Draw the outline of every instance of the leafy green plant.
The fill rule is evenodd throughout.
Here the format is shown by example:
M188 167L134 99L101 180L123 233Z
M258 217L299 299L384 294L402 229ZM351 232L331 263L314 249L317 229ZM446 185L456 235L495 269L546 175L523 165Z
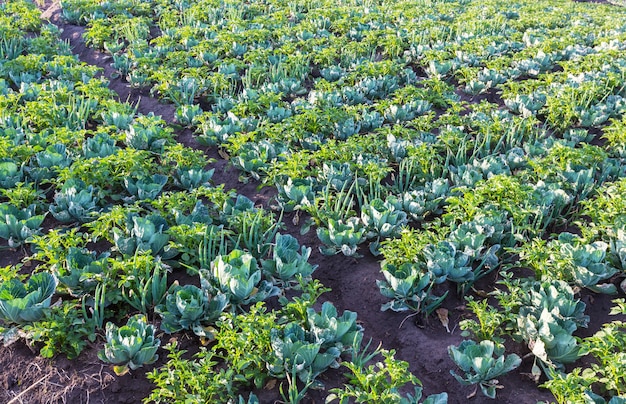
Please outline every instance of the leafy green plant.
M608 244L601 241L590 243L570 233L565 232L560 234L557 240L553 240L546 243L542 240L536 240L522 246L518 249L522 263L534 269L537 277L546 280L556 278L565 280L579 287L586 287L596 292L612 294L617 292L615 285L601 282L615 275L619 271L609 263L607 257Z
M299 279L308 279L318 266L308 263L311 252L311 247L300 246L296 238L288 234L284 235L277 233L272 251L272 258L261 261L264 274L276 284L281 283L284 288L299 283Z
M256 143L250 142L241 146L236 155L231 161L233 165L241 171L249 175L253 178L257 180L261 179L261 174L267 171L270 161L275 160L279 151L275 145L267 141L263 141ZM246 177L239 177L243 182L247 182Z
M113 364L115 373L121 375L127 373L130 369L135 370L145 365L154 363L158 358L156 352L160 345L160 340L155 337L155 329L153 325L148 324L144 315L138 314L129 318L125 326L119 327L109 321L106 326L106 342L103 350L98 352L98 358L104 362Z
M324 302L319 313L315 309L311 307L307 309L307 313L308 325L307 329L309 334L317 341L322 341L322 347L329 347L334 346L338 348L342 351L349 349L352 345L353 340L362 332L362 327L357 324L357 313L347 310L339 317L336 307L330 302Z
M172 130L161 125L161 119L150 115L149 115L143 117L142 121L135 121L126 132L125 143L130 147L140 150L148 150L156 152L161 152L166 145L172 141Z
M561 404L565 404L574 400L578 400L582 402L589 400L595 403L602 403L606 404L605 400L598 396L592 398L592 394L596 396L591 389L592 384L596 382L595 374L590 374L584 371L580 368L574 368L570 373L565 373L554 370L549 370L549 379L542 386L548 388L555 398L557 403Z
M120 149L115 144L115 140L108 133L98 132L92 137L85 139L82 148L83 156L88 159L91 158L103 158L114 154Z
M203 186L208 186L213 175L215 169L206 170L198 168L185 168L181 167L176 169L174 176L174 185L181 189L188 190L194 189Z
M298 296L294 296L290 299L283 295L279 297L279 302L282 306L281 311L281 322L289 322L306 323L308 320L308 312L313 306L321 295L331 290L331 289L324 287L319 280L315 279L308 281L298 277L300 284L299 288L303 292Z
M626 322L620 321L613 321L606 324L597 332L592 336L584 339L581 345L581 355L590 354L596 359L598 363L592 363L591 370L595 373L595 377L602 385L602 394L610 396L617 396L624 397L626 394L626 371L624 365L626 362ZM621 299L613 302L622 304L621 309L619 305L615 307L611 310L610 314L614 315L626 313L623 305L625 300Z
M352 353L352 360L343 362L342 365L348 369L350 373L346 373L349 383L340 388L330 389L331 394L326 397L325 403L331 403L337 400L342 404L346 404L350 402L363 403L381 402L399 404L418 403L422 396L421 381L408 371L409 363L395 358L395 351L378 348L369 354L360 349L361 340L359 339L354 342ZM447 404L447 392L428 396L422 403L427 404ZM414 387L413 394L402 395L401 390L408 384ZM378 355L382 355L382 360L366 367L366 364ZM365 350L370 346L366 344Z
M41 343L42 345L39 350L39 354L45 358L51 358L58 353L62 353L66 355L68 359L76 359L88 344L95 341L96 336L94 324L82 316L82 312L78 308L76 301L65 301L60 305L52 307L41 319L24 327L28 339L34 342Z
M155 369L147 374L148 379L152 381L156 386L148 397L143 400L144 403L182 403L189 399L195 402L214 402L222 400L226 397L234 397L233 376L234 370L220 368L214 352L203 347L190 359L184 359L185 350L179 350L176 340L164 347L168 352L168 360L163 367Z
M132 178L124 178L124 185L126 189L132 197L138 200L151 200L156 198L160 194L168 180L167 176L159 174L155 174L148 178L137 178L136 180Z
M177 122L184 126L190 126L197 122L197 117L202 114L202 108L198 105L180 105L176 110L175 115L176 113L176 118Z
M448 347L448 353L457 366L465 373L464 377L458 375L452 369L450 372L458 382L464 385L476 385L480 386L482 393L489 398L495 399L496 395L496 389L500 387L496 378L517 368L521 363L521 358L515 354L505 356L503 346L489 340L482 340L479 344L471 340L465 340L457 347L453 345Z
M511 314L509 321L515 324L515 335L526 342L534 355L540 360L539 364L545 369L550 368L562 369L564 364L573 362L580 357L580 345L572 334L579 326L586 327L590 317L584 315L585 304L579 300L574 299L574 294L571 288L566 282L557 280L549 281L542 281L525 280L514 282L506 279L502 282L509 287L509 294L502 294L496 295L504 311ZM538 377L541 369L534 365L533 374Z
M381 265L381 271L385 279L376 281L381 293L391 301L382 305L381 310L405 311L410 310L418 313L422 312L428 315L434 311L443 301L447 295L448 291L442 296L435 296L431 291L434 284L434 279L430 272L424 270L417 264L407 262L400 265L395 265L384 261Z
M407 191L400 194L399 199L403 210L411 220L415 220L420 222L424 220L426 216L440 214L446 197L448 196L449 189L449 185L447 181L441 179L437 179L432 182L426 183L423 188L416 189Z
M30 258L38 261L44 264L43 268L50 268L54 273L59 272L55 267L63 264L67 257L68 252L73 248L81 249L86 248L87 240L84 233L80 232L78 228L75 227L70 229L61 228L57 229L52 229L43 235L35 235L32 239L31 249L33 253Z
M389 197L386 201L376 198L361 207L361 219L366 229L366 237L370 239L377 239L370 248L373 253L377 251L377 247L381 238L389 238L398 236L402 227L408 223L407 214L392 203Z
M69 167L72 162L69 151L65 145L61 144L55 144L47 147L46 149L35 154L34 159L31 160L29 166L25 168L30 178L37 183L52 179L61 169Z
M150 251L152 255L161 257L166 260L172 258L177 254L176 250L171 248L168 244L170 238L168 234L164 233L167 223L161 216L155 214L142 217L134 213L130 213L126 216L125 225L125 231L115 226L113 229L113 240L117 249L126 256L132 256L139 252L145 252Z
M338 360L341 354L350 349L355 338L361 338L362 329L356 322L356 313L346 311L339 318L335 306L329 302L325 302L322 306L322 310L318 313L311 307L306 307L306 326L302 327L298 321L288 323L283 328L271 330L271 344L273 352L273 359L267 364L271 374L278 377L286 378L289 386L288 395L293 402L299 402L308 388L312 386L322 384L315 378L330 367L335 368L339 366ZM305 384L304 389L300 391L296 385L296 377Z
M591 354L597 362L591 362L591 366L583 369L578 367L566 374L553 369L549 370L549 380L542 385L549 389L560 404L570 402L574 400L599 403L607 403L606 397L610 397L609 403L620 403L625 399L626 379L624 372L624 347L626 343L624 331L626 324L621 321L614 321L604 325L602 329L591 336L584 339L581 344L581 355ZM610 314L625 314L624 299L613 300L617 305L612 309Z
M24 174L23 165L17 165L16 162L8 160L10 161L0 161L0 188L9 189L14 187L18 183L23 181Z
M13 279L3 282L0 286L0 318L5 322L9 324L20 324L31 323L42 318L46 309L50 307L52 297L58 284L56 277L48 272L41 272L32 275L25 285L17 279Z
M571 259L570 270L573 278L576 285L588 288L596 292L609 293L617 293L615 286L611 284L600 284L601 281L608 279L617 273L618 269L610 265L606 259L608 244L603 242L597 241L586 245L584 241L570 233L560 233L558 240L560 244L560 252L565 256Z
M31 206L23 209L19 209L12 205L3 202L0 206L0 238L6 239L10 248L18 247L30 240L32 236L39 234L41 230L40 227L46 215L37 215L35 212L35 206Z
M37 187L37 185L30 182L25 183L19 182L13 188L0 190L0 193L7 199L7 203L19 209L29 208L36 212L38 212L45 209L45 205L47 204L46 197L43 191Z
M227 255L218 255L215 260L211 262L211 269L200 268L200 275L202 288L215 293L224 293L234 309L243 305L261 301L273 296L278 295L279 289L266 280L261 280L261 271L258 267L256 259L252 255L241 250L235 249Z
M277 328L278 320L276 311L267 311L262 301L250 307L247 313L225 313L218 321L216 325L214 351L234 373L233 381L242 386L248 386L252 385L257 388L263 387L269 377L267 369L267 363L272 354L271 335L271 330Z
M341 252L345 255L358 257L357 250L360 243L364 241L366 230L358 218L350 218L345 221L341 220L336 220L329 218L327 223L327 227L317 227L317 235L320 240L325 246L320 248L321 252L326 255L333 255Z
M191 330L197 335L203 338L213 339L213 334L209 325L217 320L228 303L227 295L219 294L212 296L205 290L199 288L194 285L188 285L180 286L176 281L169 289L165 298L165 302L156 306L154 311L162 317L161 325L161 329L170 334L183 330Z
M442 241L435 245L431 244L425 246L423 252L426 263L426 268L433 276L435 283L441 283L448 280L461 284L465 282L473 282L474 276L473 269L471 265L471 255L456 246L455 244L448 241Z
M476 300L471 296L465 296L468 309L472 311L476 317L476 320L472 319L466 319L459 322L459 327L464 331L460 334L465 337L471 336L480 341L487 340L491 340L497 343L501 344L505 341L500 336L503 331L502 326L506 318L505 314L488 303L487 299L480 300Z
M132 259L124 260L113 263L113 267L119 274L118 288L124 301L137 310L144 314L155 307L163 301L167 292L167 280L169 268L159 259L147 254L136 254Z
M94 192L93 186L87 186L82 180L76 181L68 181L63 186L54 196L54 203L49 206L50 213L59 221L63 223L69 223L75 221L83 223L93 220L95 214L97 214L98 209L97 205L98 199Z
M291 212L299 209L304 206L311 205L314 201L315 197L314 190L314 181L311 179L297 179L287 178L287 181L276 181L275 185L278 191L277 200L279 207L286 212Z
M274 358L268 366L270 374L280 377L286 377L286 373L291 376L292 372L296 373L299 379L305 384L310 383L319 375L330 367L339 367L338 361L341 351L335 347L330 347L327 349L322 349L322 345L324 341L317 341L307 337L306 330L296 323L289 323L281 329L273 329L271 334L272 348Z
M69 247L67 251L67 255L64 261L52 266L52 269L62 287L66 289L69 294L76 297L82 296L93 291L98 283L104 278L107 269L109 253L104 253L97 255L96 253L83 248Z

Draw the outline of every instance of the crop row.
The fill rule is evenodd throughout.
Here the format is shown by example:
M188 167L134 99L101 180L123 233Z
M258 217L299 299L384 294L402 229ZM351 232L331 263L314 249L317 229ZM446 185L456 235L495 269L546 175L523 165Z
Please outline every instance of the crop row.
M251 3L206 1L97 2L63 1L64 16L69 22L87 24L85 42L109 53L119 78L176 104L177 125L194 128L201 144L220 147L243 176L276 187L275 211L296 212L304 232L314 227L325 253L358 257L366 241L372 254L382 257L379 290L389 300L381 309L432 314L454 288L477 317L460 325L472 339L449 351L466 375L459 382L480 385L486 396L495 397L497 376L519 366L519 356L504 356L502 342L511 339L527 345L534 358L533 377L548 376L547 386L559 402L612 399L615 404L625 392L623 322L607 323L598 334L582 340L573 334L590 321L577 295L583 287L596 293L623 294L626 265L626 117L624 16L613 7L551 2L292 2L272 1ZM0 221L0 234L12 248L28 244L48 282L71 297L43 320L20 329L44 344L43 355L64 351L75 357L107 317L120 319L135 312L159 316L165 333L189 329L203 339L218 341L201 358L219 360L226 368L188 361L176 371L194 373L193 367L205 366L199 386L222 379L261 386L269 374L289 380L288 400L296 403L320 373L351 351L352 385L336 391L336 398L367 397L358 375L368 371L354 312L339 317L333 306L325 303L320 314L311 307L323 288L311 278L310 251L291 236L280 234L280 217L212 184L204 154L176 144L173 129L156 116L138 116L131 106L116 102L95 69L77 62L51 26L41 26L32 5L7 1L3 34L1 151L4 226ZM106 326L107 347L100 357L115 363L119 346L113 343L131 330L154 335L144 317L132 317L126 327ZM474 283L494 270L504 279L489 291L496 305L471 294ZM175 284L167 289L167 273L182 268L199 279L199 286ZM4 288L19 297L22 283L15 280L19 267L6 268ZM592 353L598 365L566 372L564 366ZM68 227L41 234L45 211ZM72 322L87 324L74 337L59 341L59 334ZM279 295L281 310L268 312L254 303ZM394 384L419 383L410 377L383 386L391 400L401 400ZM49 306L51 293L43 294L43 276L27 284ZM152 398L166 397L167 374L156 372L151 376L161 388ZM111 251L100 255L88 248L102 240ZM153 340L142 361L149 364L158 344ZM378 375L404 364L391 358ZM243 349L264 331L258 349ZM172 347L170 368L183 361ZM8 322L33 322L19 313ZM22 36L16 28L38 32L37 36ZM519 268L530 269L534 276L521 278ZM119 362L132 367L141 364L127 358ZM293 289L306 291L289 301ZM298 391L296 374L306 388ZM572 232L552 233L567 226Z

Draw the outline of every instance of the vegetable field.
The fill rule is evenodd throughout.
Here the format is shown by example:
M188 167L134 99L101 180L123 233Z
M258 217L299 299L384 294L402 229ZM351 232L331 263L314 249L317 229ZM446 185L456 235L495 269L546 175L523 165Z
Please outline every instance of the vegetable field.
M0 402L15 403L539 403L626 403L626 6L623 1L585 2L546 0L291 0L198 0L49 1L7 0L0 3L0 370Z

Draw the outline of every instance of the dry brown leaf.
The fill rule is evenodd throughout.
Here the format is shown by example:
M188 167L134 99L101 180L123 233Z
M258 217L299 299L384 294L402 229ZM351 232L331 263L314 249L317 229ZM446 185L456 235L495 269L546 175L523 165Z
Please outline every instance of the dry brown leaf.
M480 290L474 289L474 292L479 296L485 298L489 297L489 293L483 290Z
M439 319L442 324L446 329L448 333L450 333L449 324L448 314L448 310L444 308L440 308L436 310L436 313Z
M271 390L275 388L277 381L278 380L273 378L269 380L268 381L263 388L266 390Z
M230 157L226 151L222 149L220 149L219 148L218 153L223 159L228 160L229 160Z

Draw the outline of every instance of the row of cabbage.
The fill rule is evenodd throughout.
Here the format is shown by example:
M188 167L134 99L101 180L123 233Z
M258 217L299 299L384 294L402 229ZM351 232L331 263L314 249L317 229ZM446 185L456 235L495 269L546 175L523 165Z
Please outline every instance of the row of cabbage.
M158 116L137 114L132 104L118 102L98 68L81 63L65 42L60 40L58 28L40 21L40 12L34 3L19 0L0 3L0 236L4 241L0 248L24 251L23 261L0 269L0 337L6 346L21 338L39 349L40 355L51 358L61 353L74 360L89 345L103 346L97 355L120 375L156 361L162 348L170 351L164 365L148 374L157 387L145 402L259 402L254 394L238 394L265 386L270 379L279 380L281 395L291 402L297 402L310 386L319 386L318 375L344 360L351 363L354 375L364 375L373 356L383 353L387 364L378 368L381 379L408 366L390 352L362 345L363 331L354 312L339 313L331 302L315 305L319 296L328 290L310 276L317 267L308 262L311 251L291 235L282 234L282 217L211 181L210 161L202 153L177 144L173 131ZM421 396L420 380L409 374L386 383L380 391L393 400L404 399L397 387L413 383L416 400ZM185 357L175 341L182 331L195 336L204 347L192 358ZM341 399L367 391L354 380L334 393ZM163 334L174 334L174 341L161 348ZM430 402L446 402L446 394L431 397ZM265 305L271 299L274 310Z

